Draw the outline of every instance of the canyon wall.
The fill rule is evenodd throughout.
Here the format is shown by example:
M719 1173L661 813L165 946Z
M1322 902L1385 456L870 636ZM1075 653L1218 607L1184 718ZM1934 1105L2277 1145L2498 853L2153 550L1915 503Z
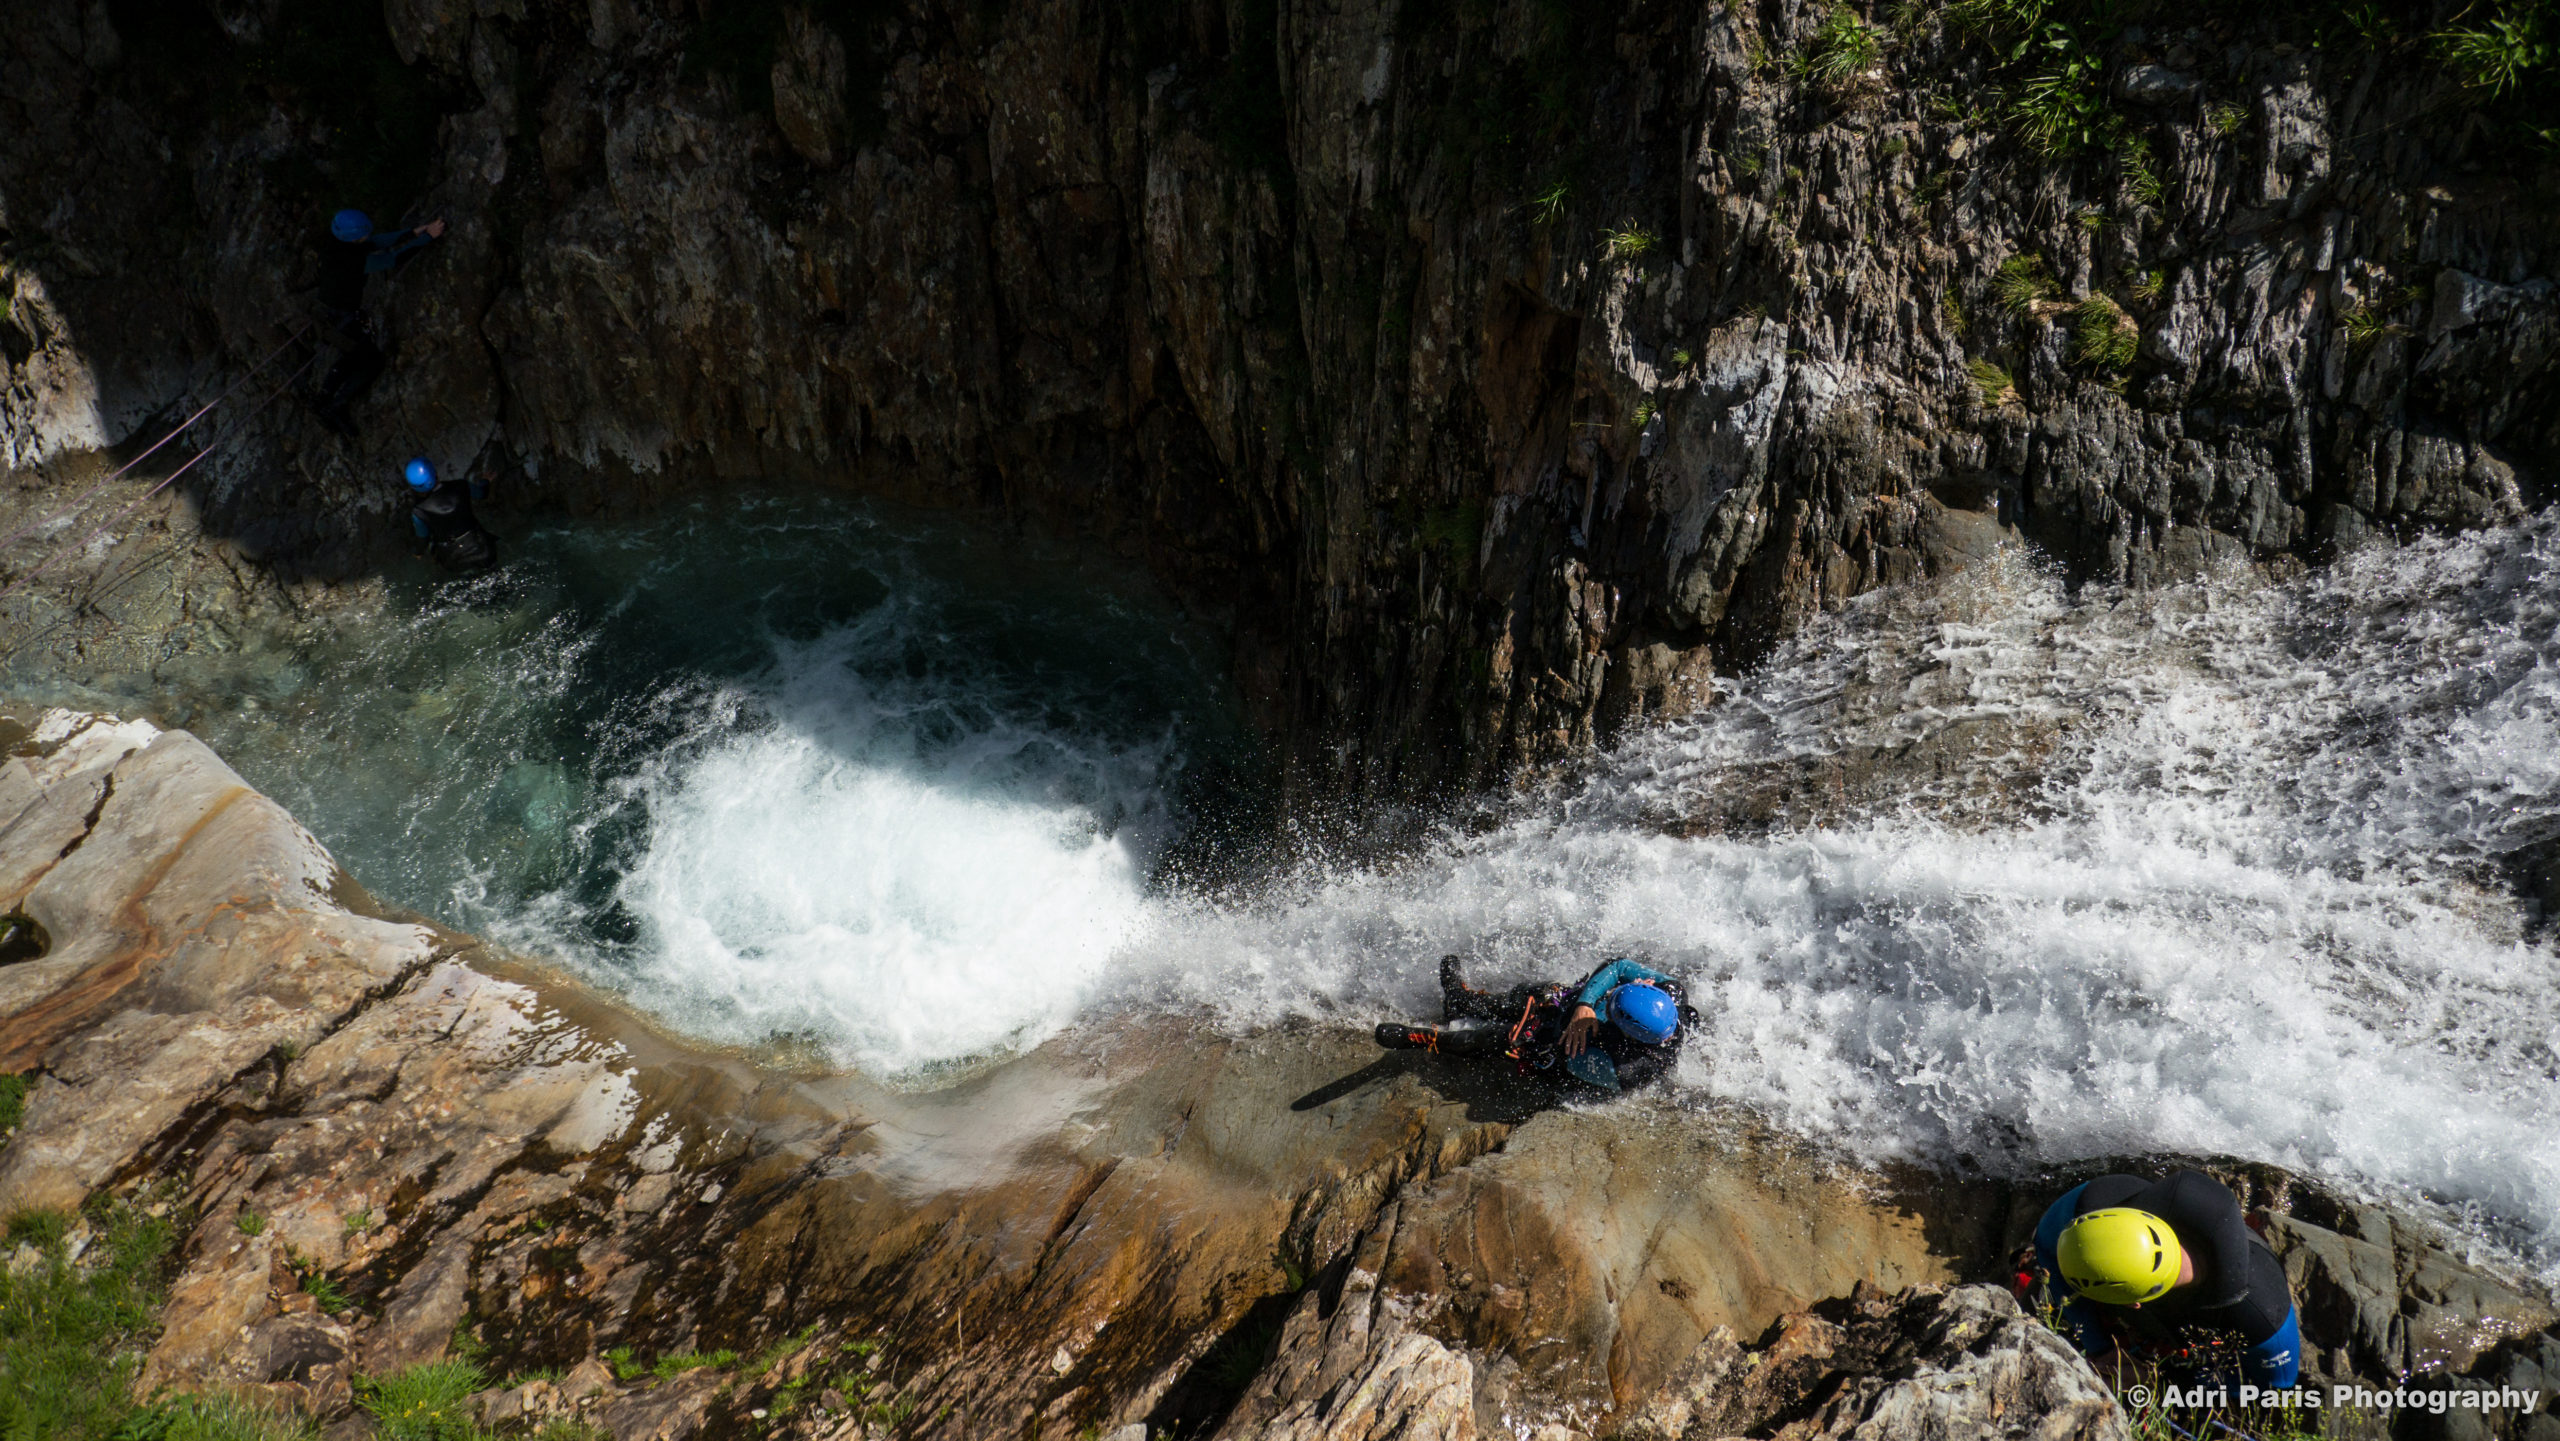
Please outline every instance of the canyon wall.
M2065 38L2087 140L2028 145L2015 37L1924 5L1868 16L1785 0L1569 7L1551 0L826 0L808 7L653 0L387 0L379 12L301 0L32 0L0 36L0 228L9 297L0 439L27 505L51 499L69 455L173 420L172 395L208 398L302 323L321 225L338 204L452 221L452 234L375 294L396 361L347 442L280 404L180 487L209 544L297 585L355 574L397 543L401 457L494 466L502 511L607 514L669 495L779 478L1003 513L1128 556L1232 629L1239 685L1286 752L1296 792L1447 793L1564 754L1633 717L1692 707L1807 614L1878 586L1956 568L2014 529L2084 578L2139 584L2238 556L2281 569L2416 527L2490 524L2537 502L2560 445L2553 166L2519 117L2541 92L2468 91L2434 61L2424 6L2355 34L2320 7L2188 6ZM77 607L76 561L47 604Z

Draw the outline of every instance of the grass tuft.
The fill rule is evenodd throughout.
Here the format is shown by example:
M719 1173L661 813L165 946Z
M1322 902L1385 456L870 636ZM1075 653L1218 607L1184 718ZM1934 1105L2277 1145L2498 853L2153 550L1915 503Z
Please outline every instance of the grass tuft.
M2054 297L2058 289L2042 257L2034 255L2014 256L2000 266L1994 277L1993 289L2002 304L2014 313L2022 315L2031 313L2036 302Z
M68 1233L71 1219L67 1213L49 1209L34 1209L20 1212L10 1218L6 1228L6 1240L12 1244L31 1245L43 1249L62 1244Z
M1659 237L1650 230L1640 226L1605 231L1606 255L1611 260L1634 260L1651 253L1659 247Z
M2138 206L2149 207L2159 204L2164 192L2164 186L2155 164L2150 143L2142 136L2127 136L2118 144L2117 157L2126 195Z
M113 1435L113 1441L316 1441L320 1431L316 1423L234 1396L205 1395L164 1398L127 1417Z
M2027 78L2009 112L2028 148L2048 158L2059 159L2096 147L2110 139L2118 122L2108 110L2102 84L2104 62L2095 52L2075 50L2066 53L2056 67Z
M2407 333L2405 327L2387 321L2384 314L2369 304L2361 304L2343 315L2341 319L2350 346L2359 353L2367 350L2386 337Z
M798 1332L778 1339L755 1357L750 1366L754 1374L760 1377L769 1374L787 1359L807 1345L819 1329L818 1323L812 1323Z
M2549 7L2544 4L2518 4L2505 14L2491 14L2476 24L2451 26L2431 37L2439 60L2460 83L2493 99L2522 84L2528 74L2560 61L2560 20L2547 29Z
M2139 349L2139 332L2129 316L2112 300L2102 295L2091 295L2073 308L2073 359L2098 370L2121 371L2132 363Z
M418 1364L386 1378L358 1376L355 1387L358 1404L376 1419L378 1435L385 1441L479 1441L480 1432L467 1399L484 1386L486 1378L478 1364L464 1360L444 1360Z
M67 1252L68 1218L58 1213L20 1213L6 1227L12 1242L36 1246L41 1254L35 1264L16 1274L0 1269L0 1416L0 1436L47 1438L109 1436L134 1409L128 1395L161 1300L161 1267L176 1233L172 1222L120 1201L91 1217L98 1234L75 1267Z
M352 1308L354 1303L318 1265L306 1264L297 1267L303 1291L313 1297L321 1310L330 1315L340 1314Z
M1834 4L1808 44L1789 61L1787 70L1837 100L1852 96L1871 83L1882 56L1884 33L1867 24L1847 5Z
M25 1101L32 1087L31 1079L22 1075L0 1075L0 1139L23 1122ZM5 312L0 312L0 318L5 318Z
M1998 407L2015 394L2013 379L2005 369L1986 359L1977 359L1970 363L1969 370L1974 385L1983 403L1987 406Z
M661 1357L647 1368L647 1374L659 1379L669 1379L688 1371L704 1367L727 1368L737 1363L740 1354L731 1349L720 1349L710 1353L683 1352Z

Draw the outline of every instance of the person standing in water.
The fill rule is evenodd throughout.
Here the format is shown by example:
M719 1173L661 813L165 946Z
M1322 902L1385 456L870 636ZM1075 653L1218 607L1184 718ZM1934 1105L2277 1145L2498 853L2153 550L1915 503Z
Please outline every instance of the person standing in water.
M413 534L439 566L457 572L482 570L496 563L495 539L478 523L473 508L474 496L486 494L482 487L459 478L441 478L431 461L421 456L408 460L403 475L412 494L411 519Z

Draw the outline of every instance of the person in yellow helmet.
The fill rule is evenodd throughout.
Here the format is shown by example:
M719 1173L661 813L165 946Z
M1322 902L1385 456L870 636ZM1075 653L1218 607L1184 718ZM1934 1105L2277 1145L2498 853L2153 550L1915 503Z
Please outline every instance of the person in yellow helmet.
M2034 1237L2040 1275L2020 1278L2063 1313L2082 1351L2096 1359L2119 1347L2153 1355L2173 1355L2201 1341L2237 1343L2239 1378L2265 1388L2292 1387L2299 1378L2300 1331L2282 1265L2250 1229L2233 1192L2203 1172L2183 1168L2156 1182L2121 1173L2102 1176L2066 1192L2045 1211Z

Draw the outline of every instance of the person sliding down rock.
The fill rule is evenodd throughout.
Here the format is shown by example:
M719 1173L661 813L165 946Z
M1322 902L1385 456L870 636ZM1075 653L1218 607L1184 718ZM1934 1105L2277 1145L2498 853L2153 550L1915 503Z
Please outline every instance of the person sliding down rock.
M2022 1300L2058 1307L2080 1349L2097 1362L2120 1352L2202 1380L2251 1383L2264 1388L2291 1388L2298 1380L2301 1339L2283 1265L2252 1232L2233 1193L2204 1172L2183 1168L2156 1182L2124 1174L2103 1175L2065 1193L2046 1210L2034 1234L2032 1269L2019 1272Z
M333 216L328 239L322 243L315 311L320 334L336 352L336 358L321 382L302 393L319 420L333 431L351 438L356 434L347 409L369 389L387 364L387 357L372 336L362 305L368 277L393 271L424 246L443 235L446 225L441 218L410 230L376 233L369 217L361 210L342 209Z
M1375 1030L1379 1045L1393 1049L1422 1049L1455 1056L1508 1058L1520 1075L1570 1079L1602 1091L1630 1090L1655 1080L1671 1067L1695 1014L1686 1007L1679 983L1628 958L1613 959L1576 984L1523 984L1499 995L1466 986L1458 956L1447 956L1440 967L1444 1025L1430 1027L1383 1022Z
M414 457L406 463L404 476L413 494L411 517L413 534L436 564L451 571L472 571L487 568L496 562L495 539L478 523L471 503L486 492L479 484L458 479L440 479L434 465L424 457Z

